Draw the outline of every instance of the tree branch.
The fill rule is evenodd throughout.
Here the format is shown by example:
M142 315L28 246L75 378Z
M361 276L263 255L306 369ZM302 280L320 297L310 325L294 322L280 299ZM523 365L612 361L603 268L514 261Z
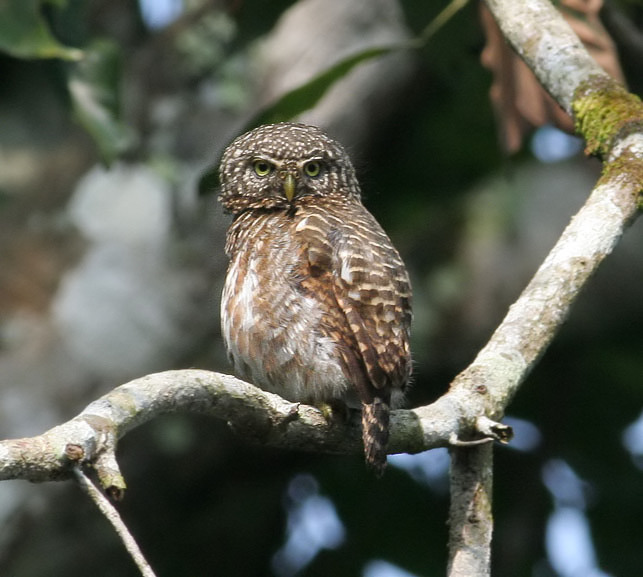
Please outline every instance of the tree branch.
M640 101L607 75L589 55L578 38L550 2L543 0L485 0L506 38L531 69L544 87L569 114L575 114L575 125L588 144L586 153L599 155L606 161L603 174L584 206L573 219L532 279L473 363L452 381L450 393L462 389L479 391L480 413L500 420L506 407L565 320L576 297L599 265L612 251L626 228L638 216L643 188L643 112ZM452 577L469 576L483 577L489 575L492 528L491 504L492 448L483 446L473 449L452 449L449 562L448 575Z
M472 364L453 381L452 388L481 388L488 392L486 404L479 413L498 419L526 376L543 353L566 318L576 297L603 260L611 253L625 230L641 212L643 187L643 107L640 100L608 77L591 58L569 26L547 0L526 0L520 3L509 0L486 0L504 34L547 89L566 110L575 112L576 126L587 141L598 141L586 152L599 154L605 161L603 174L586 203L572 220L533 278Z
M79 466L75 466L72 470L75 477L82 489L87 493L114 528L141 573L142 577L156 577L155 574L147 561L142 554L138 545L123 522L118 512L107 498L96 488L92 482L85 474Z
M202 370L190 369L151 374L118 387L86 407L78 416L36 437L13 440L0 441L0 480L21 478L35 482L62 480L70 477L72 467L79 462L93 465L103 488L118 497L125 490L125 482L118 468L115 456L116 444L127 432L161 414L180 412L193 412L206 414L225 420L237 434L251 441L284 449L339 453L361 453L361 435L358 415L347 423L336 420L328 421L317 408L290 402L231 376ZM390 451L414 453L440 446L447 446L451 438L476 435L476 422L466 409L471 403L469 396L478 392L455 391L445 395L433 404L413 410L394 410L391 419ZM495 422L495 428L484 426L484 435L501 440L508 435L509 428Z
M454 448L451 452L450 480L451 498L449 517L449 549L451 553L447 570L448 577L478 577L490 575L490 546L493 527L492 505L493 453L491 443L473 448Z

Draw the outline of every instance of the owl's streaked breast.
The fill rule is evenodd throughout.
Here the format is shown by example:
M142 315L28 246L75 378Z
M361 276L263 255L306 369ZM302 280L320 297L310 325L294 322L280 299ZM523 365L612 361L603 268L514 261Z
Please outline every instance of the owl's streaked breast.
M223 302L231 303L230 307L222 307L222 331L229 357L241 377L252 381L264 389L277 393L290 400L311 403L327 402L333 399L346 399L349 385L342 371L336 342L322 331L323 311L318 295L308 293L300 288L303 265L296 240L298 220L288 219L280 212L254 216L244 223L235 222L231 227L229 248L231 260L223 291Z

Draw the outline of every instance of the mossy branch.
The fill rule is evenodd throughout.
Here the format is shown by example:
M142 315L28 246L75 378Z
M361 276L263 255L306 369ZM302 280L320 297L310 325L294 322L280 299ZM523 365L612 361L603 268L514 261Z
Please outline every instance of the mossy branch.
M610 78L600 75L584 81L576 88L572 103L576 131L586 140L586 154L598 156L603 159L607 159L617 143L623 140L630 135L643 134L643 105L639 97L630 93L619 83Z

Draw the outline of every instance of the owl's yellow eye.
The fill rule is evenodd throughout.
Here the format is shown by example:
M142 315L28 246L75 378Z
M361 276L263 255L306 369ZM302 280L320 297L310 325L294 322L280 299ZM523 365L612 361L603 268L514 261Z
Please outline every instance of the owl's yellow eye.
M311 177L315 177L319 175L321 171L321 163L318 161L308 161L304 166L304 171L307 176Z
M262 177L266 176L271 173L273 169L273 165L269 162L264 160L258 159L253 162L253 168L256 175Z

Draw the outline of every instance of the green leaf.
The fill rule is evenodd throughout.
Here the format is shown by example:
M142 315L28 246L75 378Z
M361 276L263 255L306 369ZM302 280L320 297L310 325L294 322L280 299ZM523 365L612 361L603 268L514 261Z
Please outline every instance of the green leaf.
M286 93L275 102L257 114L249 124L248 128L260 125L280 122L288 120L301 113L311 108L319 101L329 88L353 69L356 65L383 55L400 48L399 44L388 46L369 48L348 57L331 66L306 83Z
M103 161L108 165L132 146L134 139L133 132L120 120L120 107L119 92L122 66L120 49L114 42L104 40L95 42L86 49L84 59L72 66L68 78L68 87L72 101L73 110L78 120L94 140L98 147Z
M369 48L349 56L326 69L306 83L286 93L273 103L253 117L250 122L246 124L245 131L260 125L286 121L311 108L319 101L329 88L353 69L356 65L402 48L407 48L409 44L394 44L386 46ZM213 164L203 173L199 181L198 188L200 196L213 192L219 185L218 170L218 164Z
M84 53L78 49L64 46L55 39L41 13L41 4L47 3L60 5L64 5L64 0L0 0L0 50L19 58L59 58L69 60L80 60Z

